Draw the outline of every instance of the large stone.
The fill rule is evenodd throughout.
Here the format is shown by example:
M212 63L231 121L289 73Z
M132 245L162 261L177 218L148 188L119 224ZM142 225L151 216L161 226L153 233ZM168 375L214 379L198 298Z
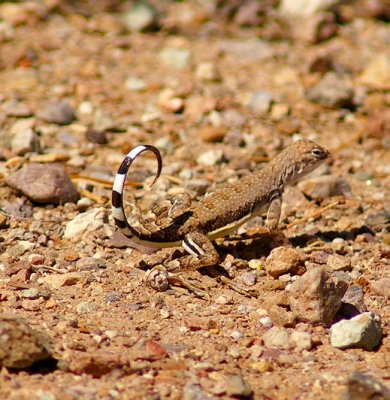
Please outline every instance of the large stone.
M349 320L343 320L333 325L330 330L330 337L332 346L338 348L344 349L349 348L360 348L371 351L380 343L382 335L381 325L379 316L378 316L371 312L366 312L355 317Z
M79 240L81 235L83 235L89 232L93 232L97 230L103 226L107 219L107 211L103 208L96 208L81 214L80 214L67 224L65 230L64 234L64 238L67 239Z
M22 318L13 314L0 314L0 365L9 368L14 368L18 369L30 367L34 363L51 357L48 338L44 335L32 329L28 323Z
M345 293L348 286L346 282L328 276L326 272L321 268L315 268L310 270L296 280L291 286L289 296L289 302L291 310L295 319L306 322L313 323L321 323L327 325L331 323L341 305L341 300Z
M49 204L63 204L67 202L76 202L78 198L78 193L64 169L61 165L53 164L49 165L37 164L31 163L25 167L7 176L5 180L9 186L20 191L32 200L38 203Z
M340 76L333 72L328 72L320 81L307 91L306 98L313 102L318 103L327 107L335 108L344 107L349 107L353 106L354 90L351 81L344 76Z

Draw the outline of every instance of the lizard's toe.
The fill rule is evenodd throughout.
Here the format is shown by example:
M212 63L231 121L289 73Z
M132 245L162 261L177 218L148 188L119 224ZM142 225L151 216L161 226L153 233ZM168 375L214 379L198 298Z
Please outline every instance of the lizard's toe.
M147 272L145 277L147 282L149 286L155 290L162 292L167 290L169 286L168 272L167 271L162 265L157 265Z

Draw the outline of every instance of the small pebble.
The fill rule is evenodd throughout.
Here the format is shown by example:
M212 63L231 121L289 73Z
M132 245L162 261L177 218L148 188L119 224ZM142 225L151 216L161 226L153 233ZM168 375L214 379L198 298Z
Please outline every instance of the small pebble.
M333 71L326 73L322 79L308 91L306 96L308 100L329 107L337 108L344 107L350 107L353 105L354 91L352 83L346 77L337 75Z
M79 314L88 314L94 311L95 307L94 305L88 302L81 302L76 305L76 312Z
M102 145L109 143L105 132L100 130L92 129L88 129L86 133L86 137L90 142Z
M76 118L74 110L70 104L66 101L60 101L48 104L43 109L37 113L38 117L42 119L47 122L56 124L61 125L67 125L73 122Z
M312 347L312 336L311 334L307 332L303 332L294 330L290 335L290 339L293 344L298 351L310 350Z
M176 47L165 47L160 53L160 58L162 62L166 65L180 70L186 68L188 65L190 60L191 54L189 50L184 48Z
M126 26L129 30L134 31L140 32L149 31L157 27L158 23L157 18L157 13L153 6L147 1L137 1L130 3L131 5L128 10L124 12L123 17L124 22Z
M229 336L233 339L236 340L242 339L244 336L244 335L241 331L237 330L233 330L230 334Z
M243 273L242 273L240 278L244 285L248 286L252 286L256 284L256 276L253 272L247 271Z
M288 332L285 328L273 327L263 334L262 338L266 347L269 348L288 349L292 346L291 345Z
M213 149L205 152L198 156L196 160L198 164L206 166L213 166L222 162L224 158L224 152L221 150L217 149Z
M202 62L197 66L195 75L199 80L204 81L215 81L219 79L219 75L217 70L215 64L211 62Z
M113 291L105 295L104 299L106 303L118 302L120 301L122 296L122 292L117 291Z
M128 91L139 92L144 91L147 87L146 82L142 79L135 77L130 77L126 79L125 84L126 89L130 90Z
M271 106L274 100L273 95L270 93L262 91L258 92L255 92L251 94L247 102L246 106L258 115L262 116L268 114L271 108Z
M260 319L259 321L262 326L266 328L271 328L273 325L272 319L270 317L266 316L261 318Z

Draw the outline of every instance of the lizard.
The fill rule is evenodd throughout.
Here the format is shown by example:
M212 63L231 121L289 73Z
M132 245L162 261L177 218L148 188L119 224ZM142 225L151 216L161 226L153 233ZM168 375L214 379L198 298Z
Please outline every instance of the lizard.
M177 260L170 261L164 266L158 265L149 272L149 284L157 290L166 290L171 279L173 283L178 276L171 271L193 271L203 267L216 266L221 259L213 244L215 239L229 235L247 221L267 211L266 226L271 232L277 230L281 213L282 197L286 185L292 185L323 163L330 155L328 150L312 141L305 139L301 139L287 147L272 159L264 168L251 172L234 182L226 184L193 203L188 194L177 198L171 207L161 207L158 218L154 221L146 219L138 207L133 203L130 218L126 218L123 196L126 177L133 162L142 152L151 151L157 159L157 171L152 186L158 179L162 170L162 158L159 150L154 146L145 144L139 145L132 149L123 160L114 179L112 194L112 212L115 223L123 234L135 242L150 247L161 248L182 246L188 254ZM190 284L178 281L189 289L196 290Z

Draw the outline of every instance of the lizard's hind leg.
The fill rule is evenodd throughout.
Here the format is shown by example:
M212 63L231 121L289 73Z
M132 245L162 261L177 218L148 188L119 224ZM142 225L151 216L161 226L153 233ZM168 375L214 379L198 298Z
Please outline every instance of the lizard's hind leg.
M191 292L200 297L209 297L206 289L193 284L181 276L184 273L196 270L203 267L213 266L219 263L219 255L212 243L207 236L200 232L193 232L186 235L182 243L183 247L189 254L178 259L167 262L163 265L158 265L151 269L147 276L147 280L150 286L156 290L163 291L167 289L170 283L179 285L186 288Z

